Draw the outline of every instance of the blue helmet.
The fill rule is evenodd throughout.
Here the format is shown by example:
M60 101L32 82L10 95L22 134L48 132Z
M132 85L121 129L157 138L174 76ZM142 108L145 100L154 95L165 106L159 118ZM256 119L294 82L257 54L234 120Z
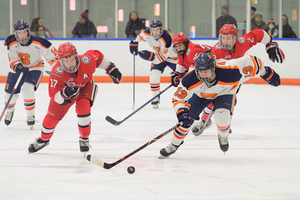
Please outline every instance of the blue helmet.
M210 53L201 53L197 58L195 62L195 71L197 78L201 81L206 83L210 83L211 82L215 72L215 60L212 54ZM208 70L212 70L212 76L208 78L204 78L200 77L199 72L200 71L205 71Z
M25 20L21 19L19 20L18 20L14 23L13 27L14 29L14 33L17 40L18 41L22 44L26 44L29 40L31 36L30 33L29 29L29 25ZM22 30L26 30L28 34L28 36L26 38L20 39L18 36L17 32Z
M157 40L160 39L163 34L162 23L159 19L155 19L151 22L150 27L150 32L153 37ZM156 29L154 28L160 28L160 30L161 30L159 35L153 35L152 29Z

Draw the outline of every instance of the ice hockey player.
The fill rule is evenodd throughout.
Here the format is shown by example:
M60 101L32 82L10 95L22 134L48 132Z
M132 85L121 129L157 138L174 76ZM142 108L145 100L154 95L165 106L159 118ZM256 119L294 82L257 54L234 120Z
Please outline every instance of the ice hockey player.
M73 44L68 42L59 45L58 52L60 63L56 64L52 70L52 72L58 76L50 75L49 86L49 91L50 101L47 113L43 121L41 132L41 136L36 139L28 148L29 153L33 153L38 151L48 145L57 125L63 118L66 114L71 106L76 103L76 111L78 119L78 127L80 136L79 141L80 151L84 153L89 151L89 137L91 129L91 108L95 100L97 92L97 86L93 81L92 76L96 69L99 68L106 70L106 72L112 79L114 83L119 84L121 80L122 75L113 63L108 60L99 50L90 50L82 55L78 55L76 48ZM66 80L68 84L65 83Z
M153 96L159 95L160 91L160 77L167 65L174 71L176 68L176 64L178 60L177 54L174 51L172 44L172 33L169 31L162 28L162 22L158 19L154 19L151 23L149 29L144 30L139 34L135 40L130 42L130 52L134 55L139 55L141 58L151 62L150 79L150 86ZM147 43L153 50L155 52L148 51L146 50L138 51L138 44L142 41ZM158 97L151 102L153 108L157 108L160 102L160 98Z
M276 86L280 85L280 77L273 69L267 66L264 66L263 62L257 57L250 55L237 59L227 61L225 60L217 60L217 64L211 53L201 53L195 62L195 70L193 70L183 77L177 91L176 91L172 100L175 111L179 122L183 122L183 125L174 130L171 142L167 147L160 150L160 154L163 156L168 156L174 153L182 143L189 131L194 119L197 118L202 111L209 103L213 103L215 110L214 118L217 126L218 137L220 149L225 153L229 148L228 138L231 121L231 113L234 107L234 101L238 85L248 80L256 75L259 75L271 85Z
M195 44L190 41L183 32L182 32L175 34L172 39L172 42L174 50L178 55L178 62L176 66L176 70L172 73L171 79L172 85L176 87L179 85L181 76L179 75L188 72L189 68L194 68L194 63L197 57L204 51L206 51L212 48L211 46L207 45L205 45Z
M37 89L43 76L44 68L44 61L42 57L53 67L58 61L57 51L49 41L45 39L31 35L29 29L29 24L22 19L16 21L13 26L15 33L7 37L4 44L7 46L10 65L10 70L7 77L5 91L5 104L9 98L17 80L22 72L23 76L18 86L9 103L5 117L5 124L10 126L15 110L15 105L21 91L23 97L27 118L27 124L32 130L35 123L35 92Z
M281 63L284 61L285 57L284 53L279 47L278 43L273 41L271 36L263 29L256 29L248 33L241 36L242 37L237 37L238 31L235 25L231 24L226 24L219 30L219 41L211 50L211 54L215 55L217 59L224 59L229 60L239 58L245 55L248 50L257 44L261 43L266 45L266 51L271 61ZM209 104L204 110L200 121L192 128L192 132L196 134L201 134L205 128L209 128L211 125L211 118L213 114L213 105ZM204 125L207 120L206 127Z

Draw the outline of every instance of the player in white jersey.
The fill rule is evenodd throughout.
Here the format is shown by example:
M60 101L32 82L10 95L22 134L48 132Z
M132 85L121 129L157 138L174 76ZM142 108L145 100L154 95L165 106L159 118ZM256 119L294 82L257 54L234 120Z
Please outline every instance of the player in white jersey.
M21 73L23 73L23 77L11 99L8 106L5 118L5 124L8 125L11 123L14 113L15 105L21 91L22 93L27 116L27 124L32 129L35 122L35 93L43 76L44 66L44 61L42 55L48 63L53 67L58 61L57 51L48 40L30 35L29 26L27 22L22 19L14 22L14 33L5 39L5 45L7 46L10 65L10 70L7 77L5 91L5 101L7 102L18 78Z
M215 112L214 116L217 127L220 148L224 153L229 149L228 138L231 121L231 113L233 110L235 97L238 86L256 75L259 75L271 85L276 86L280 85L280 77L272 68L265 66L259 58L251 55L232 60L217 60L217 64L211 53L201 53L195 62L195 70L191 71L183 77L177 91L176 91L172 100L175 111L179 122L183 122L183 125L174 130L171 142L166 148L162 148L160 152L162 156L168 156L174 153L183 142L184 139L188 133L193 122L208 104L213 103Z
M151 23L150 28L142 31L135 40L130 42L130 52L135 55L139 55L142 58L148 61L151 61L150 84L152 95L155 96L160 93L160 76L163 72L166 66L169 66L175 72L177 61L178 61L178 57L176 53L173 48L172 41L172 37L171 32L166 30L162 29L162 22L158 19L154 19ZM147 43L153 50L155 52L148 51L146 50L138 51L138 43L143 41ZM160 98L158 97L151 102L154 108L158 108L158 104L160 103Z

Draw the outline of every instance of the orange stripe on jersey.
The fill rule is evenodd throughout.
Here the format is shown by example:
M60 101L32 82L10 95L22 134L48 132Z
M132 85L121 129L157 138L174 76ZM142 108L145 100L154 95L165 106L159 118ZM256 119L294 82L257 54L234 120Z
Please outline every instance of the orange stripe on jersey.
M44 46L39 42L37 41L33 41L31 42L37 44L42 45L40 46L46 49L48 48Z
M145 33L143 30L144 35L148 36L152 36L151 35L150 33Z
M155 53L156 57L158 58L160 62L164 62L163 61L160 57L159 54Z
M9 46L9 50L11 47L12 46L17 43L19 42L17 41L12 42Z
M238 66L234 65L235 66L226 65L228 66L221 65L217 65L216 63L216 68L229 69L239 69Z
M258 66L257 67L257 62L256 61L252 55L249 56L251 57L253 64L254 62L254 69L252 73L252 77L256 75L255 74L257 70Z
M239 81L226 83L224 82L218 81L218 84L223 85L238 85L239 83Z
M175 107L179 104L186 104L182 101L177 101L173 103L173 107ZM172 98L172 100L173 100L173 99ZM175 100L175 99L174 98L174 100Z
M199 81L199 82L189 87L188 90L191 90L197 87L203 83L204 82Z
M142 41L145 41L141 36L140 34L139 37Z
M228 91L230 91L237 87L239 85L235 85Z
M21 62L21 59L14 61L10 63L10 67L11 69L13 65L17 62Z
M160 56L165 60L166 60L166 57L161 53L159 53Z
M44 60L40 61L37 65L28 67L29 69L39 67L44 67L44 64L41 64L45 61L42 61Z

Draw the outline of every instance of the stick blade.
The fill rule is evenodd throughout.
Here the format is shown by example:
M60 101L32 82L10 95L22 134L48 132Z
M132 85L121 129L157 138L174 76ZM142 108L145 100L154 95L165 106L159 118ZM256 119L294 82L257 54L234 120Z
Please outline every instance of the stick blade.
M96 157L92 156L93 155L88 154L86 157L88 161L103 168L104 168L104 164L106 164L101 160Z
M115 120L109 116L105 116L107 117L105 119L112 124L116 126L117 126L123 122L119 122Z

